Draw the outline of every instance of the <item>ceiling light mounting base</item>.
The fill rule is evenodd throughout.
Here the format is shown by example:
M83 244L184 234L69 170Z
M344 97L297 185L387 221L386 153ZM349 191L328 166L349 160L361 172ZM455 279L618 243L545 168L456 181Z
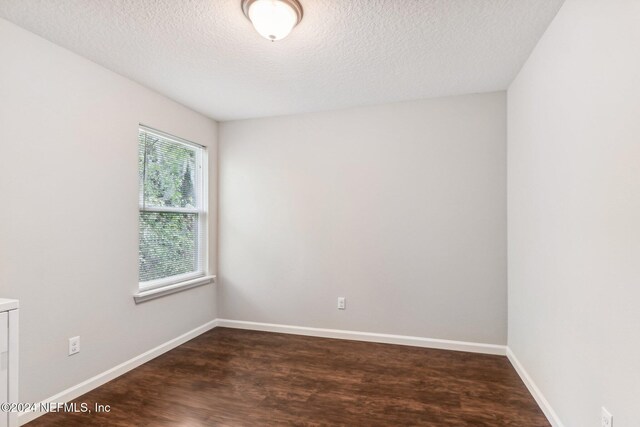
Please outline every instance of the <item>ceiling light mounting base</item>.
M302 20L303 14L303 10L302 6L298 0L278 0L288 5L296 12L298 17L297 22L298 24ZM258 0L241 0L241 6L244 14L250 21L249 14L249 9L251 5Z

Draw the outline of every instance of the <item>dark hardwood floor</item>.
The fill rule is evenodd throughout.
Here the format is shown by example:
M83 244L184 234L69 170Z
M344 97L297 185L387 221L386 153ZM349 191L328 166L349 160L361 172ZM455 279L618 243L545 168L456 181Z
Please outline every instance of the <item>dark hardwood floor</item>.
M75 403L85 402L92 409L96 403L112 406L110 413L49 413L31 422L28 426L260 426L264 425L431 426L510 426L527 427L550 426L506 357L410 347L220 328L216 328L124 375L78 398Z

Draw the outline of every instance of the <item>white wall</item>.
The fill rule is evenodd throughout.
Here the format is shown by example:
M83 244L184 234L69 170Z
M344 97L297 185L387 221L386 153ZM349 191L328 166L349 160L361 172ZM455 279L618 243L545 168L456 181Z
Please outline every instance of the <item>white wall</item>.
M506 342L506 119L505 92L500 92L275 118L220 123L219 306L221 317L230 319L502 344ZM337 296L347 297L347 311L336 310Z
M603 404L614 414L614 426L627 427L640 425L640 179L640 3L636 0L567 0L508 92L509 342L510 346L566 426L600 427L600 408Z
M139 122L208 146L212 165L216 164L216 123L97 65L0 19L0 198L0 296L21 299L20 364L20 402L33 402L46 398L211 320L216 317L215 286L204 286L135 306L132 296L137 289L138 225L137 127ZM67 338L81 335L81 353L67 357ZM214 167L211 179L211 213L216 213L216 175ZM211 263L215 261L215 230L212 226Z

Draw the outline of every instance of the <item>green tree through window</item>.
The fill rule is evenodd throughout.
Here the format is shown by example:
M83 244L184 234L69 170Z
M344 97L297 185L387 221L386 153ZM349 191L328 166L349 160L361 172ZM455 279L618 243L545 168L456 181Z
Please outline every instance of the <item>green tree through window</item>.
M184 279L186 275L204 275L203 244L205 222L203 218L204 213L203 192L202 148L142 127L139 132L139 172L140 194L139 235L139 279L142 288Z

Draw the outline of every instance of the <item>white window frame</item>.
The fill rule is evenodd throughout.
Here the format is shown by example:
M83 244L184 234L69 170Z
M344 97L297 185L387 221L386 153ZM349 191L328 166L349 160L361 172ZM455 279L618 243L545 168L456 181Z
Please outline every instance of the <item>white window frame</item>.
M209 268L208 260L208 155L206 147L144 125L140 123L138 132L143 131L147 133L196 150L196 168L199 172L199 179L194 180L194 190L197 195L197 206L193 208L167 207L148 207L144 205L144 197L139 197L139 214L143 212L159 212L194 213L198 215L198 243L198 267L196 271L138 283L138 291L134 296L134 300L138 303L198 286L214 282L215 276L208 275ZM138 191L143 191L142 186Z

